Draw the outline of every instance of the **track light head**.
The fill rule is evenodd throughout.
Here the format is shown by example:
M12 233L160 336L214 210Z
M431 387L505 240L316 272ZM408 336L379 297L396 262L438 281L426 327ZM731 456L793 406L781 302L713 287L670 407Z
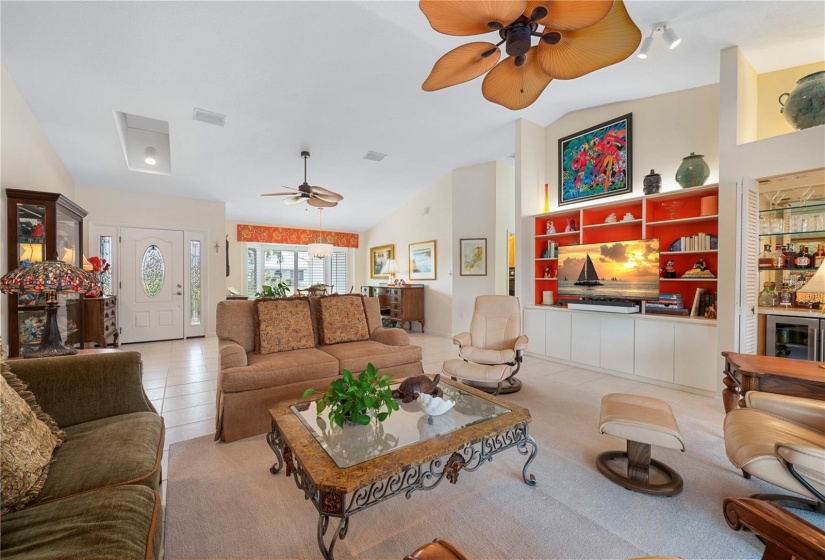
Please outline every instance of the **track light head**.
M662 36L664 40L668 45L671 50L677 47L681 42L681 40L672 28L666 27L665 28Z
M642 43L640 48L636 56L641 59L648 59L648 54L653 43L653 39L652 34L650 36L646 37Z

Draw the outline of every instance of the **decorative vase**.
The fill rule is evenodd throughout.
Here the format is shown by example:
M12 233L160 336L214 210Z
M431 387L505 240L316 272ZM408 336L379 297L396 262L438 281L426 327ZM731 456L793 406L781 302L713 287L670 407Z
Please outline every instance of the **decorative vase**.
M690 155L684 158L676 173L676 181L680 184L682 188L689 188L703 185L709 176L710 170L702 155L697 155L691 151Z
M782 107L780 111L788 122L797 130L804 129L819 125L825 124L825 71L820 71L808 75L798 80L795 88L789 93L783 93L778 100Z
M643 182L644 190L644 194L648 195L658 193L661 187L661 175L657 173L656 174L654 169L651 169L650 174L645 176Z

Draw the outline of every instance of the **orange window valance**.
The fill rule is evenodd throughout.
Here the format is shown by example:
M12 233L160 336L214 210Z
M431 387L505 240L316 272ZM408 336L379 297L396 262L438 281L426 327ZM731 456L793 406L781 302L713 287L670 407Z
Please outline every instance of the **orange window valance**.
M310 243L317 243L319 239L319 230L240 224L237 224L237 241L242 242L251 242L283 244L306 245ZM327 231L323 231L321 235L321 242L330 243L337 247L358 248L359 244L359 235L355 233Z

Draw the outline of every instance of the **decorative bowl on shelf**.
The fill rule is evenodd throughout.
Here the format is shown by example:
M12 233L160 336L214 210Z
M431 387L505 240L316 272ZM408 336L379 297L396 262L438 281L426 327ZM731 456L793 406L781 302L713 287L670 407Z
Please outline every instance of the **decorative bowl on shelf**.
M675 200L671 201L666 201L661 203L661 205L664 209L668 211L670 219L674 219L676 211L684 207L684 201L680 200Z

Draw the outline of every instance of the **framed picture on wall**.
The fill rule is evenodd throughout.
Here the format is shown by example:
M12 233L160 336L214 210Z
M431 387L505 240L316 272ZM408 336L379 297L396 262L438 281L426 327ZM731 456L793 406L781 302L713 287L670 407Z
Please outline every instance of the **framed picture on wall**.
M383 278L388 278L389 274L386 273L382 274L382 271L386 263L390 260L394 259L394 245L387 245L385 246L374 247L370 248L370 278L374 279Z
M475 238L473 239L460 239L460 276L487 276L487 238Z
M409 277L411 281L416 280L436 280L436 240L421 242L409 244Z
M563 138L559 140L559 206L632 192L632 113L630 113Z

